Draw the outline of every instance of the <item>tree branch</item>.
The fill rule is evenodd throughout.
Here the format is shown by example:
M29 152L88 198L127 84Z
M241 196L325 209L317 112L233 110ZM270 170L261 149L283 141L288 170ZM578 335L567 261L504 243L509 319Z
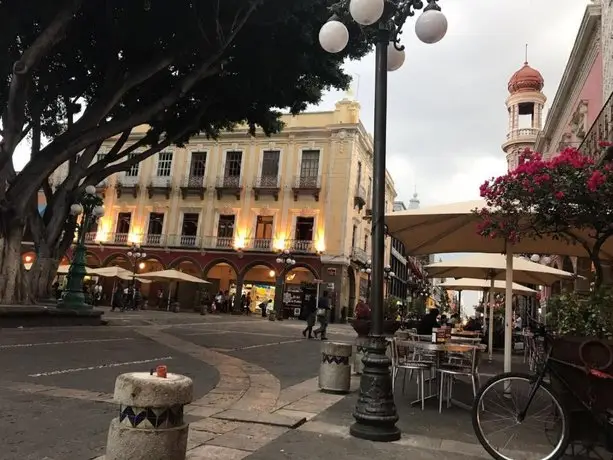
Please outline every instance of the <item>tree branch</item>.
M22 134L25 117L25 107L27 100L27 93L30 82L31 73L54 46L63 39L64 32L80 8L82 0L70 0L66 6L62 9L29 47L24 51L19 60L14 63L12 76L8 94L8 100L2 116L4 132L3 138L0 142L0 171L10 161Z

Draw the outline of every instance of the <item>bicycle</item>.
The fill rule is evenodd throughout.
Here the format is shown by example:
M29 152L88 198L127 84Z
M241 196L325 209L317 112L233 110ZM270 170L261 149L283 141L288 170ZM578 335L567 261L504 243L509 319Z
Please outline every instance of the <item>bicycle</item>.
M588 421L583 421L584 414L596 425L605 441L607 455L613 451L613 407L600 407L592 389L598 384L606 384L613 394L613 376L607 372L613 362L613 353L607 343L594 339L583 341L579 349L579 356L583 366L554 357L555 338L547 333L541 324L534 336L544 341L544 358L536 360L536 371L529 373L510 372L497 375L484 384L475 398L472 409L472 422L475 433L480 443L493 458L501 460L531 459L538 460L556 460L565 455L571 441L571 415L569 399L583 411L571 413L575 416L574 422L581 419L581 426ZM565 368L579 369L579 375L588 380L589 385L578 388L563 375ZM527 428L525 435L520 439L512 435L504 444L494 439L505 430ZM598 363L589 361L588 350L593 346L603 348L606 357ZM536 442L536 435L543 430L546 443ZM569 398L563 398L559 386L571 394ZM597 452L592 444L587 446L588 452ZM510 422L508 429L501 426L504 421ZM539 404L541 397L545 399L544 404ZM552 417L552 421L546 421L546 417Z

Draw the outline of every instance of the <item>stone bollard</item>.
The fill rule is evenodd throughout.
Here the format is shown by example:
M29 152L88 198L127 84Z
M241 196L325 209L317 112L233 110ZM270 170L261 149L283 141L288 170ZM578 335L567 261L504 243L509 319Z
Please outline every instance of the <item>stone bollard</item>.
M354 347L355 351L353 355L353 372L358 375L362 374L363 370L363 365L362 360L366 352L369 339L367 336L358 336L355 341Z
M322 358L320 366L319 379L319 387L323 392L340 393L347 393L350 391L351 379L351 369L350 360L352 349L352 345L348 343L328 342L322 342L321 348Z
M184 422L183 415L184 406L192 401L193 383L191 379L182 375L169 373L164 375L165 367L162 373L155 374L141 372L122 374L115 381L114 399L120 404L119 416L111 421L108 437L105 460L185 460L189 425Z

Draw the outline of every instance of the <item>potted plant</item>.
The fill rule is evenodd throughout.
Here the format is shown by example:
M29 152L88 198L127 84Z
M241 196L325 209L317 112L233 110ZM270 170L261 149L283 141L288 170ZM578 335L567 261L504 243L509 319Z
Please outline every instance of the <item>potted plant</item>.
M384 300L383 309L384 322L383 325L383 333L386 335L394 335L400 326L400 321L398 320L399 308L399 298L391 296ZM365 303L360 301L356 306L355 318L349 321L359 337L364 337L370 334L372 322L371 319L371 310Z

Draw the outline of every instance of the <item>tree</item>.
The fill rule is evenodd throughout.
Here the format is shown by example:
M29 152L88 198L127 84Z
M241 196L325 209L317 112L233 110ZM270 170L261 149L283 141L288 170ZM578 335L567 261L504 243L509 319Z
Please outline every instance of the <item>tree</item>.
M524 238L535 238L551 236L582 245L594 265L596 288L603 282L603 268L599 256L601 247L613 234L613 167L610 163L596 165L592 158L582 155L576 148L567 148L553 158L546 160L539 154L529 151L523 153L516 168L504 175L485 182L480 189L481 196L487 201L488 207L476 211L483 219L477 229L481 235L494 238L500 236L514 242ZM577 235L587 233L592 239L584 239ZM608 147L608 143L601 143L601 147Z
M346 87L351 79L341 69L344 58L360 58L370 49L368 35L352 32L358 39L344 53L329 55L316 44L319 27L328 19L333 0L223 0L178 0L172 3L161 0L68 0L53 2L38 0L12 1L0 3L0 18L7 23L0 33L0 42L9 51L0 61L0 99L2 119L0 158L0 190L0 303L24 302L29 292L20 262L19 250L26 217L30 219L36 236L46 245L56 246L67 216L67 207L82 187L128 167L131 145L119 147L116 160L126 160L118 164L91 165L100 143L111 136L128 137L133 127L146 123L152 128L138 148L150 147L131 160L133 164L155 153L162 144L182 144L198 130L211 136L240 122L247 122L254 133L258 125L268 134L280 130L278 109L286 108L294 114L319 101L324 89ZM30 133L33 139L31 161L17 174L11 162L16 146ZM53 193L45 178L67 161L71 172L62 185ZM47 195L48 205L40 220L33 203L41 186ZM50 141L41 149L40 136ZM64 234L70 240L70 230Z
M438 307L441 312L446 314L450 312L451 306L449 299L449 296L447 290L443 288L439 288L438 291L438 299L436 299L438 304Z

